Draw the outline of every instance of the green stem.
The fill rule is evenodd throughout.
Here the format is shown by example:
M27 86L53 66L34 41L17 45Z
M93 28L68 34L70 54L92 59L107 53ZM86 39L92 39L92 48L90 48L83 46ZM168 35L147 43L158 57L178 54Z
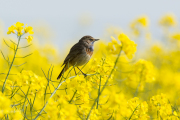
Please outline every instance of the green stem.
M61 82L55 89L51 95L49 99L53 97L53 96L62 84L63 82L64 84L65 80ZM39 117L44 110L48 103L48 101L47 101L41 110L38 114L34 119L35 120Z
M140 80L138 85L134 94L134 97L137 97L139 90L139 88L141 84L142 79L142 75L144 68L143 66L140 76Z
M100 92L101 84L101 77L100 75L100 80L98 92L98 97L97 104L97 108L95 109L98 109L99 101Z
M129 120L131 119L137 109L140 104L139 105L138 104L129 118Z
M110 74L105 83L100 92L98 96L95 100L87 116L86 120L88 120L90 116L91 112L95 105L98 100L99 96L100 96L107 85L108 81L110 78L112 74L113 73L116 66L122 50L122 48L121 46L120 51L117 57L113 68L110 73Z
M26 100L28 97L28 95L30 87L28 87L27 94L26 92L24 103L22 109L24 112L24 108L25 106Z
M137 97L139 90L140 84L141 86L141 80L138 85L134 94L134 97Z
M73 95L70 101L68 102L71 103L73 99L74 98L76 93L77 93L77 90L76 90Z
M10 73L12 65L13 65L16 55L20 41L21 37L20 35L18 39L18 44L17 44L13 58L13 59L10 65L7 75L3 84L2 90L2 94L4 92L5 88L6 82Z
M53 92L49 98L49 99L53 97L56 92L62 84L63 83L67 80L66 79L68 79L68 76L69 74L75 66L77 64L75 64L72 69L71 69L67 75L64 81L60 82L59 83L58 85ZM48 100L43 107L37 115L33 120L35 120L39 117L46 107L48 103ZM69 79L76 77L77 76L71 76L73 77L69 77ZM45 77L47 78L46 75ZM61 79L62 81L62 76Z

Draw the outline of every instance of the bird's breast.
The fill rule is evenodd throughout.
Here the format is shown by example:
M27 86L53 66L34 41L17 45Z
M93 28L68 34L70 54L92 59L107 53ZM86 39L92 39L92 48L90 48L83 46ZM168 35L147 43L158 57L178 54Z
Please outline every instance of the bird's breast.
M93 53L93 49L90 47L91 48L86 48L86 54L90 56L91 57Z

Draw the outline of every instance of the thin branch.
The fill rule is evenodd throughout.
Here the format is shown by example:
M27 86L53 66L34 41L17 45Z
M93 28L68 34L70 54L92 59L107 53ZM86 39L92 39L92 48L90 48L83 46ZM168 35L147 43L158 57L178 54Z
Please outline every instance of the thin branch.
M18 89L13 93L12 92L11 99L12 99L17 92L18 92L20 88ZM13 87L14 87L14 86L13 85Z
M51 97L50 95L49 99L52 98L61 85L66 81L67 77L66 78L64 81L60 82L59 83L58 85L53 92L52 94L51 92ZM44 110L48 103L48 100L38 114L33 120L36 120L41 114ZM74 65L73 67L69 72L75 67ZM67 76L69 75L68 73ZM71 78L71 77L70 76L70 78Z
M8 65L9 67L10 62L11 64L9 57L7 55L7 59Z
M64 84L65 80L61 82L55 89L51 95L49 99L52 98L58 89L62 84L63 82ZM34 119L35 120L39 117L44 110L48 103L48 101L47 101L41 110L38 114Z
M34 53L31 53L27 55L22 57L14 57L17 58L25 58L33 54Z
M15 42L10 39L10 40L13 44L17 45Z
M41 69L44 75L48 82L52 80L48 78L47 77L45 73L41 67ZM55 88L54 84L50 82L53 86Z
M120 56L121 55L122 47L121 47L120 51L117 57L113 68L110 73L110 74L107 79L105 83L106 86L108 82L111 77L111 76L114 71ZM88 120L90 116L91 112L93 109L95 105L98 100L98 97L97 97L94 102L87 116L86 120ZM105 86L103 86L99 94L99 96L100 96L105 88Z
M22 47L17 48L19 49L26 48L31 46L32 44Z
M98 92L98 97L97 104L97 108L95 109L98 109L99 101L100 92L101 84L101 75L100 77L100 82Z
M12 66L19 67L27 63L28 62L25 62L19 65L14 65Z
M51 63L50 69L49 67L47 78L48 77L49 79L49 73L51 69L52 65Z
M71 103L73 99L74 98L76 93L77 93L77 90L76 90L73 95L70 101L68 102Z
M4 92L5 88L6 82L10 73L12 65L13 65L16 55L18 48L20 42L21 36L19 36L18 41L18 43L15 50L14 49L14 54L13 59L11 63L9 68L8 73L3 84L2 90L2 94Z
M129 120L131 119L134 114L134 113L137 109L140 104L139 105L138 104L129 118Z
M3 39L5 44L10 48L14 50L16 50L14 48L10 47L4 39Z
M9 73L0 73L0 75L6 75ZM18 74L8 74L10 75L16 75Z
M24 68L22 68L20 72L21 74Z
M25 104L29 91L30 87L29 86L26 94L25 93L25 98L22 110L24 111L24 108Z
M6 59L2 51L1 52L1 53L3 57L5 60L6 61L8 62L9 65L9 61L7 60Z
M139 83L134 94L134 97L137 97L139 90L140 84L141 86L142 78L143 74L142 74L144 69L144 65L143 68L140 74L139 80L140 79Z
M52 65L51 65L48 71L48 80L47 78L48 82L45 89L44 98L44 102L46 102L46 95L47 89L49 85L50 80L49 77L49 72L51 68ZM45 76L46 78L46 76L42 68L41 68Z
M17 106L22 104L22 102L20 102L20 103L12 105L10 106L12 107Z

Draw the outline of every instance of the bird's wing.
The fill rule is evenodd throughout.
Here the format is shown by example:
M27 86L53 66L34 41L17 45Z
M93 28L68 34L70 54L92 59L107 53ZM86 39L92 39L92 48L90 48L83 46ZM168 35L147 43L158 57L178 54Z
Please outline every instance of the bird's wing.
M81 44L80 43L76 43L70 50L69 54L67 56L64 61L63 65L66 64L72 60L73 60L73 58L77 56L77 55L82 53L83 52L84 46Z

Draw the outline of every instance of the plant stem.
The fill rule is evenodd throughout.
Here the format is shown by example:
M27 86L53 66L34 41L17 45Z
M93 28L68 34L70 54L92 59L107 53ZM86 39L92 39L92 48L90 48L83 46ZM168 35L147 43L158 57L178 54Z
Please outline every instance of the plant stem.
M53 97L53 96L62 84L63 82L64 84L65 80L60 83L59 84L55 89L51 95L49 99ZM44 110L48 103L48 101L47 101L41 110L38 114L34 119L35 120L39 117Z
M98 97L97 104L97 108L95 109L98 109L99 101L100 92L101 84L101 77L100 75L100 80L98 92Z
M134 113L137 109L140 104L137 106L136 107L133 112L129 118L129 120L131 119L134 114Z
M105 83L100 92L98 96L95 100L87 116L86 120L88 120L90 116L91 112L95 105L98 100L99 96L100 96L107 85L108 81L110 78L112 74L113 73L116 66L122 50L122 48L121 46L120 51L117 57L113 68L110 73L110 74Z
M140 80L138 85L134 94L134 97L137 97L139 90L139 88L141 84L142 79L142 75L144 68L143 66L141 73L140 74Z
M21 36L19 36L18 41L18 43L15 50L12 62L11 62L7 75L3 84L2 90L2 94L4 92L5 88L6 82L10 73L12 65L13 65L16 55L18 48L20 42Z
M76 90L73 95L70 101L68 102L71 103L73 99L74 98L76 93L77 93L77 90Z

